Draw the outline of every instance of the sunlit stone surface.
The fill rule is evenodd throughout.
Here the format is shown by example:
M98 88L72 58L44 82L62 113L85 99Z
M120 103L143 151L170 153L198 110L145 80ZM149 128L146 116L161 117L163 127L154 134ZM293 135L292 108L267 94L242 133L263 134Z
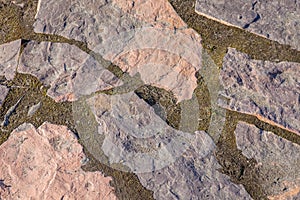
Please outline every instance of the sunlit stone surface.
M300 69L300 63L286 62L275 63L267 61L253 60L247 55L229 47L228 51L223 60L223 67L220 76L221 82L224 87L224 91L220 93L223 97L219 103L222 107L236 111L257 116L260 119L274 125L287 129L300 135Z
M280 43L289 45L295 49L300 50L300 1L296 0L276 0L270 1L258 0L245 1L233 0L229 1L221 0L213 0L209 1L205 0L196 0L196 4L195 8L196 12L226 24L236 26L247 30L256 34L258 34Z
M144 74L149 71L149 67L153 68L152 72L154 80L149 81L149 77L142 75L141 79L146 83L157 85L167 90L171 90L180 101L192 98L192 93L196 86L195 72L201 68L202 53L201 38L193 29L187 29L182 21L166 1L142 1L136 3L132 1L101 1L93 2L88 0L84 1L56 1L52 0L48 1L40 0L40 6L36 18L36 22L34 26L36 32L56 34L79 41L86 42L89 48L115 64L122 64L122 70L126 70L139 72ZM149 63L141 65L139 61L149 54L149 51L153 51L152 60L158 56L154 63ZM128 64L122 60L122 55L138 59L138 62ZM159 58L173 59L174 56L178 58L174 60L180 60L179 63L167 63ZM162 8L167 8L167 12L161 12ZM147 13L140 13L144 10L148 10ZM170 73L170 69L177 68ZM57 12L50 12L53 10L57 10ZM176 85L172 84L176 81ZM175 66L168 66L172 64Z
M84 95L88 95L97 91L109 89L119 85L121 85L121 83L112 73L107 70L100 64L89 55L75 46L61 43L41 42L42 43L34 42L29 42L23 52L18 70L21 73L27 73L35 76L41 80L45 85L50 86L50 88L47 93L51 97L57 101L73 101Z
M67 127L45 123L36 130L31 124L23 124L12 132L8 140L0 146L0 175L5 185L10 186L4 190L0 189L1 198L6 199L95 199L108 199L106 200L116 199L112 188L109 184L111 178L105 177L99 172L84 172L81 168L82 164L85 160L85 155L83 154L82 147L77 141L77 139L72 132L67 129Z
M300 171L299 167L300 163L300 146L289 141L274 134L274 133L261 130L252 125L243 122L239 122L235 131L236 138L236 142L238 147L247 158L254 158L258 163L258 165L262 165L262 168L266 168L269 173L275 173L276 180L270 180L269 184L263 186L271 198L269 199L276 199L276 197L279 199L295 199L299 198L300 194L299 187L300 189Z
M19 52L20 50L21 44L21 40L16 40L9 43L4 44L0 45L0 76L5 76L6 79L11 80L14 78L15 72L18 65Z

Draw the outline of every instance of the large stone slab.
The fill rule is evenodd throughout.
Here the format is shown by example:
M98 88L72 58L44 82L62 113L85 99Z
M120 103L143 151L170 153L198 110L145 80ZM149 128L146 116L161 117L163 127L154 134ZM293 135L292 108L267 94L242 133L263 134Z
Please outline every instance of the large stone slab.
M130 92L125 94L117 95L98 94L87 100L89 106L97 121L97 133L94 133L86 138L91 138L84 143L94 143L95 140L100 141L97 148L90 150L98 160L103 161L98 152L100 148L108 159L107 164L113 167L119 165L123 165L127 167L128 171L132 171L138 173L147 172L160 169L174 162L187 148L196 135L177 130L171 127L161 118L155 113L154 108L141 99L134 92ZM88 131L81 130L81 134L88 134ZM204 149L204 154L210 151L210 148ZM183 119L185 114L181 115Z
M83 1L51 1L40 0L40 6L36 17L35 30L37 32L61 35L68 38L86 42L89 48L115 64L123 64L122 70L127 70L145 73L149 71L149 66L139 62L151 51L158 57L151 56L156 61L150 64L155 70L151 72L155 78L151 83L172 91L180 101L191 98L196 85L195 72L201 68L202 49L200 36L194 31L186 28L178 16L166 1L161 0L154 3L143 1L136 3L133 1L98 1L93 3L89 0ZM184 60L175 66L171 66L160 58L165 57L170 60L175 56L179 59ZM127 59L134 56L138 62L127 64L121 60L125 55ZM141 78L145 83L149 83L149 77L143 76ZM164 7L169 9L167 13L161 12ZM145 17L141 12L143 10L148 10ZM170 73L169 69L174 67L178 68ZM171 84L176 81L177 83L176 88ZM181 28L175 27L169 26L176 24ZM160 18L159 24L155 19ZM150 21L146 16L151 16ZM58 12L51 12L56 9ZM137 67L139 70L132 69ZM165 24L162 22L166 20Z
M197 136L185 153L181 156L172 164L162 169L147 173L137 174L142 184L148 189L154 191L154 198L159 200L174 199L244 199L242 200L252 199L248 193L247 193L242 185L237 185L231 182L229 177L217 171L220 167L212 152L208 154L202 154L208 149L214 149L214 143L207 133L203 132L196 132Z
M5 79L11 80L14 78L15 72L18 65L19 53L21 45L21 40L17 40L4 44L0 45L0 76L4 76L7 78Z
M247 158L254 158L258 163L260 165L268 171L270 176L273 174L277 177L275 180L270 180L270 183L263 185L264 189L269 195L271 199L298 199L300 196L300 171L299 167L300 163L300 146L289 141L274 134L274 133L261 130L254 126L243 122L239 122L237 126L235 131L236 139L237 146Z
M80 168L86 159L82 150L82 146L78 143L76 138L72 132L67 129L67 127L45 123L36 130L31 124L24 124L12 132L8 140L0 146L0 178L7 187L0 191L1 198L6 199L99 199L116 199L112 188L109 184L111 178L105 177L99 172L85 172Z
M221 82L224 87L224 91L220 94L224 96L219 103L222 107L236 111L257 116L260 119L269 123L291 131L300 135L300 69L300 63L286 62L275 63L273 62L257 60L253 60L246 54L237 51L229 47L228 51L223 60L223 67L220 76Z
M18 67L18 72L31 74L37 77L46 85L51 87L46 93L56 101L73 101L84 95L88 95L97 91L109 89L122 84L112 73L104 68L108 66L103 66L92 57L75 46L67 44L61 43L42 42L40 43L32 41L28 43L22 54L19 69Z
M0 106L1 106L9 90L6 86L0 85Z
M216 0L211 1L203 0L196 0L196 4L195 9L197 13L229 25L235 26L276 41L280 43L289 45L295 49L300 50L300 1L296 0L278 0L270 1L256 0L246 1L232 0L234 1Z

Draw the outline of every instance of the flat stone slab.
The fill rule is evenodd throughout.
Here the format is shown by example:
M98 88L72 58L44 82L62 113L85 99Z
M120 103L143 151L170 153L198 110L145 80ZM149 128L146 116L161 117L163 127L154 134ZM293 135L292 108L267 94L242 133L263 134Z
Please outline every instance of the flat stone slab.
M143 100L138 97L135 93L130 92L126 94L116 95L97 94L86 101L95 117L98 124L96 134L92 132L88 137L94 141L85 142L88 144L103 140L103 142L99 142L99 147L89 151L95 154L94 156L101 161L103 161L99 156L98 149L102 149L103 152L108 159L108 165L112 166L121 165L125 165L130 171L138 173L148 172L160 169L174 162L187 148L196 135L177 130L171 127L155 113L154 108L149 105ZM203 154L211 150L208 148L203 148ZM81 134L86 134L89 132L82 129Z
M55 34L87 43L88 47L95 52L101 55L105 59L113 63L122 65L121 69L126 72L129 71L131 75L138 72L142 74L141 78L145 83L160 87L173 92L179 101L193 98L192 94L196 86L195 72L201 68L202 64L202 53L201 38L194 30L186 28L185 25L173 9L170 4L163 0L157 1L143 1L135 3L134 1L99 1L92 3L88 0L84 1L71 1L39 0L40 7L39 7L34 26L35 31L41 33ZM151 50L153 53L152 58L148 58L153 62L148 65L141 61L148 55ZM138 61L126 63L131 56ZM153 80L149 81L150 77L146 76L152 67L151 73ZM171 61L174 57L178 62L174 67ZM168 8L166 13L161 10L163 8ZM51 12L56 9L59 12ZM141 12L147 9L147 13ZM126 56L127 60L121 60ZM155 21L158 17L160 22ZM175 86L172 83L177 82Z
M21 40L17 40L4 44L0 45L0 76L5 76L6 79L11 80L14 78L15 72L18 65L19 53L21 45Z
M286 1L279 0L267 1L259 0L243 1L235 0L231 1L219 0L214 0L210 1L204 0L196 0L196 4L195 9L197 13L229 25L235 26L265 37L283 44L289 45L295 49L300 50L300 1L296 0L284 0Z
M112 73L104 68L108 66L103 66L97 62L94 58L81 50L75 46L63 43L40 42L40 43L32 41L28 43L22 54L18 72L30 74L41 80L46 85L51 87L47 92L48 95L56 101L73 101L84 95L88 95L97 91L106 90L122 84Z
M263 186L265 191L269 193L270 199L291 199L298 199L300 196L300 171L299 167L300 163L300 146L285 139L278 136L271 132L261 130L253 125L248 124L243 122L239 122L237 126L235 131L236 139L237 146L247 158L254 158L258 163L260 165L264 168L271 174L273 173L277 177L276 180L270 180L270 183Z
M55 125L49 123L45 123L36 130L32 124L23 124L12 132L8 140L0 146L0 174L2 183L7 186L0 190L1 198L6 199L105 199L109 200L113 199L117 199L109 183L111 179L110 177L105 177L99 172L85 172L80 168L86 159L81 146L72 132L67 129L67 127Z
M172 164L160 170L157 170L153 172L137 174L142 184L148 189L154 191L154 199L234 199L241 199L245 200L252 199L248 193L247 193L242 185L237 185L231 182L229 177L217 171L220 167L212 152L204 155L203 153L208 149L214 150L214 144L212 140L208 135L208 134L202 131L203 132L196 132L197 136L185 153L181 156Z
M220 79L224 89L220 94L224 97L219 99L219 105L227 109L228 109L256 116L261 120L288 130L300 135L300 69L300 63L286 62L281 62L277 63L266 61L256 60L252 60L249 56L229 47L228 51L223 60L223 67L220 74Z
M9 90L6 86L0 85L0 107L3 103L3 101L4 101L7 94Z

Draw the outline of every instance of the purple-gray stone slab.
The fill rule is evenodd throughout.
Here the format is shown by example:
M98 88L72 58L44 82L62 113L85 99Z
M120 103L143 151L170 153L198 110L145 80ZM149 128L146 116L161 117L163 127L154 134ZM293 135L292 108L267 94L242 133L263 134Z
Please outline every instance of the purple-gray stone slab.
M4 77L8 80L12 80L14 77L16 69L18 65L19 53L21 45L21 40L16 40L11 42L0 45L0 76L6 76Z
M9 90L6 86L0 85L0 107L2 105L5 98Z
M196 4L195 8L196 12L209 18L211 18L227 25L235 26L265 37L283 44L289 45L295 49L300 50L300 0L275 0L271 1L257 0L245 1L233 0L229 1L221 0L196 0Z
M249 114L253 115L266 122L288 130L300 135L300 63L288 62L281 62L277 63L273 62L252 59L247 55L229 47L228 51L223 60L223 66L220 75L221 83L225 89L219 93L222 96L219 100L219 105L227 109Z
M162 169L146 173L138 173L137 175L144 187L154 192L154 198L161 200L184 199L213 199L217 200L222 199L238 199L245 200L252 199L242 185L238 185L231 182L229 177L219 172L218 169L221 168L218 163L212 152L211 152L204 157L202 152L208 149L214 149L215 146L212 140L207 133L202 131L200 132L196 132L197 137L183 155L178 158L174 163Z
M248 159L253 158L259 163L256 165L261 166L262 170L268 172L271 177L272 173L275 177L276 175L276 180L270 180L270 183L263 185L265 191L271 196L284 195L284 193L288 193L300 187L300 146L279 136L278 136L271 132L261 130L253 125L248 124L244 122L239 122L237 126L235 131L236 139L237 146ZM300 195L300 191L297 193L291 196L296 196ZM288 199L285 195L285 198L278 198L281 199Z
M32 41L28 43L22 54L18 72L30 74L36 77L46 85L50 87L47 93L50 97L57 101L73 101L84 95L88 95L98 91L112 88L121 84L119 80L112 73L104 68L108 66L103 66L88 54L84 52L75 46L63 43L40 42L40 43Z

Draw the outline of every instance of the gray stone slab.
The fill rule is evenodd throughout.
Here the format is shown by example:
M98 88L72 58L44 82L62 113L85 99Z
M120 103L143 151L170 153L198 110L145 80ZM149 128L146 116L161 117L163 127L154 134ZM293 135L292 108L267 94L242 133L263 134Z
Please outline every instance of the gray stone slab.
M223 97L219 99L219 105L225 108L244 113L251 114L268 123L275 125L293 132L300 135L300 63L286 62L282 62L276 63L267 61L253 60L246 54L237 51L229 47L228 51L223 60L223 66L220 77L224 90L220 93Z
M223 174L219 173L218 169L220 168L212 152L205 157L201 156L201 152L208 148L214 148L214 144L209 136L204 132L197 132L197 137L186 152L181 156L172 164L160 170L148 173L137 174L142 184L148 189L154 191L154 198L161 200L186 199L212 199L216 200L223 199L242 199L240 200L252 199L248 193L247 193L242 185L237 185L231 182L229 177ZM204 142L207 145L203 145Z
M277 199L297 199L297 195L299 198L300 192L300 171L299 167L300 163L300 146L285 139L278 136L271 132L261 130L254 126L243 122L239 122L235 131L236 139L237 146L247 158L254 158L263 169L269 173L269 177L276 176L276 180L268 180L271 181L263 186L265 191L271 196L277 196Z
M0 107L2 105L5 98L9 90L6 86L0 85Z
M111 167L120 164L125 165L131 171L139 173L143 172L147 172L160 169L174 162L188 148L190 144L196 137L196 135L177 130L171 127L155 113L154 109L143 100L138 97L134 92L120 95L114 95L98 94L87 100L87 102L96 118L98 128L96 136L90 136L90 138L104 137L103 143L98 145L109 159L108 163ZM202 153L204 157L211 149L208 144L202 143L203 149ZM82 134L87 133L87 131L81 130ZM184 118L184 113L181 117Z
M300 0L278 0L268 1L258 0L245 1L233 0L229 1L221 0L196 0L196 4L195 8L197 13L208 17L229 25L236 26L278 42L282 44L286 44L295 49L300 50Z
M178 99L180 101L192 98L192 94L197 84L195 74L202 66L202 48L200 36L192 29L183 28L178 30L167 26L154 27L155 23L149 22L140 15L125 12L122 1L101 1L93 2L89 0L81 1L80 0L72 1L40 0L39 7L34 26L35 31L41 33L55 34L87 43L88 47L95 52L101 55L105 59L119 66L123 71L127 72L132 76L137 73L141 73L141 78L144 83L160 87L173 92ZM153 17L166 18L166 25L170 18L179 20L180 19L174 11L176 18L167 16L158 16L157 9L152 11L152 7L143 7L149 4L141 4L138 8L147 10ZM162 0L156 3L164 4ZM145 59L148 56L152 56L152 58ZM149 50L154 52L149 54ZM51 12L54 10L58 12ZM143 61L150 61L146 63Z
M15 72L18 65L19 52L20 50L21 44L21 40L17 40L4 44L0 45L0 77L1 75L6 77L6 79L11 80L14 78Z
M18 67L18 72L23 73L27 73L35 76L41 80L46 85L51 87L46 93L56 101L73 101L84 95L88 95L97 91L109 89L120 85L121 83L112 73L104 68L108 66L103 66L97 62L94 58L81 50L75 46L63 43L40 42L40 43L32 41L28 43L22 54L19 69Z

